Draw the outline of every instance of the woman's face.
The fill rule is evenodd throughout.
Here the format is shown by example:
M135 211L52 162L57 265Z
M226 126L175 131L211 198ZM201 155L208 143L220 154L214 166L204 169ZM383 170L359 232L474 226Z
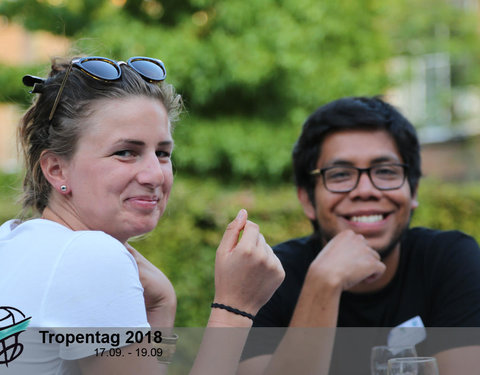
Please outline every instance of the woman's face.
M146 233L154 229L166 206L173 181L171 158L173 143L167 113L162 103L155 99L139 96L120 99L107 99L95 103L93 113L87 120L74 155L65 168L66 183L69 189L68 208L80 223L90 230L102 230L124 243L130 237Z

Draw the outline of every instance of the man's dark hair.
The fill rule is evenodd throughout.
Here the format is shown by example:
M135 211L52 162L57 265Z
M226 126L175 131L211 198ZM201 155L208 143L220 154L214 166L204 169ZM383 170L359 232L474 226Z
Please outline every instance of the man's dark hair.
M421 161L419 143L415 129L411 123L391 105L385 102L378 97L349 97L336 100L320 107L308 117L303 126L301 134L294 146L292 154L294 175L297 187L304 188L307 192L310 200L314 205L314 190L317 179L308 173L317 168L316 164L320 155L323 140L327 135L337 131L348 130L386 130L393 138L404 163L408 165L407 172L407 177L412 196L416 190L421 173Z

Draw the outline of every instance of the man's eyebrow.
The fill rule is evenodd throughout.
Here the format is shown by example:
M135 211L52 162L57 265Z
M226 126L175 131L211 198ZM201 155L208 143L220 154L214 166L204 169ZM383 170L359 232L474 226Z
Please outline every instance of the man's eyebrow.
M354 166L354 163L350 161L342 159L333 159L327 163L327 166Z
M370 165L372 165L389 162L390 163L395 162L397 163L401 161L396 157L392 155L393 156L383 156L377 157L373 159L370 161ZM343 159L337 158L339 159L334 159L330 160L327 164L327 166L356 166L354 165L356 164L351 161Z
M400 162L400 160L395 156L382 156L377 158L376 158L371 161L371 164L376 164L388 162Z

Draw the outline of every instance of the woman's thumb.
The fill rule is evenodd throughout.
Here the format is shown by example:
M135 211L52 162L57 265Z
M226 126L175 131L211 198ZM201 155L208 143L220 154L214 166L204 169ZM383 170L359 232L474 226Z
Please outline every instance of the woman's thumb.
M219 250L228 251L232 250L237 244L240 233L244 228L247 222L248 214L245 209L241 209L238 213L236 217L233 221L229 223L224 234L219 246Z

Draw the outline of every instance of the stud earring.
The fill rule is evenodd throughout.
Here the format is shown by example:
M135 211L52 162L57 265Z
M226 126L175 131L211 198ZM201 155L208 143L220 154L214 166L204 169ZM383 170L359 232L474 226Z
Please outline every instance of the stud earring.
M67 186L65 185L61 185L60 189L62 192L66 192L67 190Z

